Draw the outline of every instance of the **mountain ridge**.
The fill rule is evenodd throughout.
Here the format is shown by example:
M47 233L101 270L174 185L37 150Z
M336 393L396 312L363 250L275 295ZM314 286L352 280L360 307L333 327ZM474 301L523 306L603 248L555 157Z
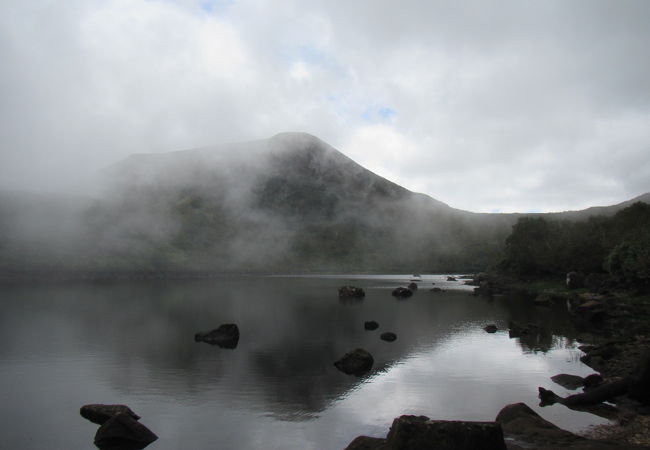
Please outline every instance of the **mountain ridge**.
M263 271L270 272L303 271L466 271L483 269L497 254L518 218L532 215L578 221L590 214L610 214L625 206L621 204L575 212L532 214L503 214L477 213L456 209L427 195L413 192L372 172L317 137L304 133L281 133L266 139L152 154L134 154L110 166L104 173L108 181L103 197L87 202L56 202L32 201L32 210L20 212L20 201L10 201L0 194L0 209L9 212L0 217L0 268L67 268L71 270L163 271Z

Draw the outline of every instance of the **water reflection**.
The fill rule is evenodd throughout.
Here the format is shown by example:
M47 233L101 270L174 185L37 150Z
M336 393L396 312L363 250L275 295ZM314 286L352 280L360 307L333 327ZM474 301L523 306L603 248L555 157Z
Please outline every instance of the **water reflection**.
M395 301L390 291L405 280L399 277L307 277L227 278L197 281L171 281L2 288L3 313L0 317L0 382L13 388L1 392L0 418L7 427L9 448L87 448L88 432L76 413L81 403L125 403L147 418L147 424L161 438L148 448L169 449L181 447L211 448L217 440L226 447L342 448L359 433L383 435L393 417L406 413L426 414L431 417L491 420L506 403L521 401L536 405L536 386L550 386L549 376L562 372L584 375L592 372L578 361L572 342L575 333L564 313L553 309L530 308L517 299L500 298L491 301L471 296L461 283L424 275L417 293L406 301ZM349 351L361 346L376 359L371 374L360 379L340 373L332 363ZM236 350L193 343L196 331L213 329L224 323L238 324L240 334ZM507 332L485 333L482 327L493 322L503 331L510 321L538 324L536 334L509 340ZM540 414L582 427L594 417L547 407ZM349 283L365 288L366 296L362 301L340 303L336 288ZM378 337L387 330L397 333L397 340L388 344ZM38 436L55 435L61 442L39 442ZM380 325L377 330L365 330L364 323L373 319ZM432 292L425 287L434 282L447 292ZM35 436L26 446L24 434Z

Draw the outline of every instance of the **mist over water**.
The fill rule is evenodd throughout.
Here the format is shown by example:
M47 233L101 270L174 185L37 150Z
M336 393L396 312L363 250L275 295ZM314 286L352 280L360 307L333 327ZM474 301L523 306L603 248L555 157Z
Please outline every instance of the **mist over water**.
M557 311L525 308L518 299L498 299L491 302L470 295L467 289L430 292L431 283L444 287L459 285L439 276L425 276L415 297L400 302L390 295L392 288L407 281L408 276L278 277L229 277L208 280L131 282L3 287L3 314L0 318L0 333L5 344L0 350L0 383L13 389L2 389L0 415L9 448L90 448L96 426L79 417L77 408L86 403L126 403L142 417L141 422L161 437L149 449L205 448L276 448L341 449L359 434L384 436L393 418L403 414L423 414L436 419L493 420L499 410L508 403L523 401L534 407L538 385L566 394L548 378L560 372L586 375L592 371L578 361L580 353L572 342L574 332L567 318ZM361 378L344 375L333 366L333 362L357 346L367 349L376 359L371 373ZM224 323L237 323L242 336L233 351L193 341L194 333L215 328ZM603 421L589 414L575 412L558 405L538 410L543 417L575 430ZM508 320L541 323L542 331L524 343L502 331L490 336L481 329L490 322L505 330ZM350 282L363 287L368 295L362 301L339 301L336 288ZM378 338L380 332L393 331L399 338L390 344ZM365 320L376 320L381 326L374 332L363 330Z

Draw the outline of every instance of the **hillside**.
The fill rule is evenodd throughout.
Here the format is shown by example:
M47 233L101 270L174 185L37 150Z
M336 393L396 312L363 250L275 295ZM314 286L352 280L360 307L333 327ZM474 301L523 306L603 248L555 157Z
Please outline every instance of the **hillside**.
M100 199L40 199L13 194L0 197L0 269L5 270L72 270L120 272L256 272L391 271L412 272L481 270L499 254L506 237L521 214L476 214L458 210L425 195L415 193L372 173L313 135L284 132L269 139L158 154L136 154L108 168L103 175L107 182ZM581 217L580 213L564 213L564 217ZM598 215L610 210L592 210Z

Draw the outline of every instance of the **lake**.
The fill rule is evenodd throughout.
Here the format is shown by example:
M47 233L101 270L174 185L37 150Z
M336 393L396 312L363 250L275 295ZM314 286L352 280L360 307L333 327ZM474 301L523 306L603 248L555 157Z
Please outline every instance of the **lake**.
M79 406L90 403L125 403L142 417L140 421L160 437L146 449L342 449L358 435L385 436L394 417L404 414L425 415L435 419L493 420L500 409L508 403L525 402L545 418L575 432L606 421L591 414L572 411L561 405L537 408L537 386L543 386L563 395L571 393L549 380L554 374L569 373L584 376L594 372L578 360L582 354L576 347L575 332L562 308L532 308L519 299L502 297L491 300L470 295L471 288L440 275L423 275L415 296L399 301L390 295L394 287L408 284L409 275L343 276L228 276L197 280L161 280L1 287L0 412L3 433L0 449L91 449L97 426L79 416ZM376 359L372 371L362 378L343 374L332 363L358 346L368 350ZM194 333L216 328L223 323L237 323L242 334L235 350L194 342ZM508 338L507 321L540 323L540 333L524 342ZM338 300L338 287L349 284L365 288L364 300ZM383 342L378 336L387 330L398 334L395 342ZM377 320L380 329L368 332L363 327L366 320ZM487 334L482 328L492 322L500 328L496 334ZM446 292L431 292L434 282Z

